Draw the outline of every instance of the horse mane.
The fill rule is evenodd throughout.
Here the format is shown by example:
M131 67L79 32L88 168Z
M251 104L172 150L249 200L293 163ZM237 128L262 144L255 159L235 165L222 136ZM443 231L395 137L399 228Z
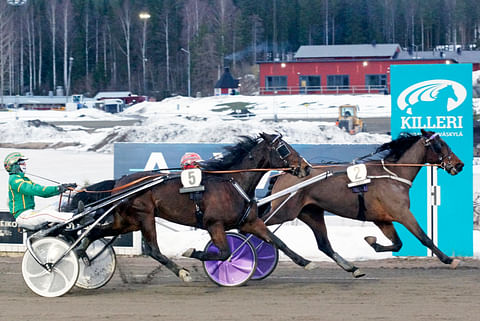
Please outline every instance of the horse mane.
M398 161L400 157L418 141L421 137L420 135L416 135L408 133L401 133L397 139L390 141L392 142L385 143L376 149L375 154L383 152L387 153L384 158L393 161Z
M236 145L223 147L227 153L218 158L212 158L206 161L201 162L202 169L209 170L225 170L230 168L236 164L248 154L258 143L260 139L247 136L239 136L240 140Z

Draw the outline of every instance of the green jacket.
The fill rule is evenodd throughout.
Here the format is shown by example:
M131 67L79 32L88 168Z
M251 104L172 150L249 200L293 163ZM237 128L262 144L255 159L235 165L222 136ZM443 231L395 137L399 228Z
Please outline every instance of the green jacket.
M48 198L60 194L59 187L57 186L43 186L32 182L23 172L9 175L9 209L12 214L16 218L23 212L26 210L35 208L34 196L38 196Z

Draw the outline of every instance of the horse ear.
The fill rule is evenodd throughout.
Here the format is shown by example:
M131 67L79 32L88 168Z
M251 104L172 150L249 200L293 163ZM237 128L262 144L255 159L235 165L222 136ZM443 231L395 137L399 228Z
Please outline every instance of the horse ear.
M271 135L269 135L264 132L263 132L259 134L261 138L268 142L271 142L272 138L271 140Z

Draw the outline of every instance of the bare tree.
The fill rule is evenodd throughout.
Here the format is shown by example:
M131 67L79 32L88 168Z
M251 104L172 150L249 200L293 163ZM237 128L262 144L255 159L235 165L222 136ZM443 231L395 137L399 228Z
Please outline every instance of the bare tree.
M35 84L34 79L34 71L35 73L34 64L34 44L35 40L34 35L34 20L32 7L29 8L27 23L26 26L27 36L28 58L28 62L29 84L29 92L33 94L34 84Z
M224 59L226 51L226 36L228 28L232 26L231 22L235 11L235 7L232 0L216 0L217 4L214 8L214 14L216 26L219 34L220 41L220 45L218 49L220 56L220 62L219 64L223 70L224 64Z
M39 27L38 32L38 77L38 87L41 88L42 84L42 77L43 55L42 49L43 47L43 41L42 32Z
M56 40L57 18L57 0L50 0L48 4L48 11L47 9L50 26L50 32L52 40L52 80L53 90L55 90L57 86L56 79Z
M89 68L89 26L90 28L89 21L89 14L90 10L88 5L86 5L85 8L85 82L88 88Z
M165 46L166 54L165 52L166 58L166 84L167 90L169 93L171 89L170 86L170 68L169 49L169 17L168 10L165 16L165 21L164 25L165 33Z
M12 38L12 30L10 26L12 18L6 7L7 6L6 2L0 2L0 106L4 106L3 97L5 89L5 77L10 73L9 64L10 58L8 49L11 44Z
M72 5L70 0L63 0L61 10L63 17L63 74L64 86L66 90L66 95L68 95L70 90L69 67L69 63L72 64L72 59L70 59L69 50L69 41L71 29L71 25L70 25Z
M132 21L131 10L129 1L125 1L121 7L118 14L120 21L125 43L123 49L120 45L120 50L125 54L127 61L127 69L128 87L129 92L132 90L131 81L131 54L130 50L131 44L131 33Z

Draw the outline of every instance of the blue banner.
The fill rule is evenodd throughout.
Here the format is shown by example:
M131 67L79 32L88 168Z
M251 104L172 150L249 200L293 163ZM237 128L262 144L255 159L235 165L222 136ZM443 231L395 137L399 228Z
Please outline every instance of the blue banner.
M117 179L124 175L130 174L138 171L163 169L172 168L178 168L182 156L187 152L196 152L205 160L223 152L225 146L234 144L194 143L114 143L114 178ZM340 163L349 162L358 157L366 155L374 151L379 145L369 144L346 145L342 144L334 145L330 144L326 145L310 144L292 144L292 147L311 163L329 162ZM266 191L266 180L262 180L257 188L257 197L261 198Z
M438 173L438 184L441 188L441 202L438 208L438 230L436 231L438 242L437 246L446 254L452 256L473 256L473 183L472 179L473 145L472 82L472 64L426 64L422 65L391 65L391 127L392 139L396 139L401 132L420 134L421 129L437 132L465 164L462 172L454 177L439 168ZM410 192L411 210L424 231L427 232L428 211L427 204L427 170L423 168L415 180ZM408 231L401 224L396 224L397 230L403 243L403 249L396 254L402 256L427 256L427 249Z

